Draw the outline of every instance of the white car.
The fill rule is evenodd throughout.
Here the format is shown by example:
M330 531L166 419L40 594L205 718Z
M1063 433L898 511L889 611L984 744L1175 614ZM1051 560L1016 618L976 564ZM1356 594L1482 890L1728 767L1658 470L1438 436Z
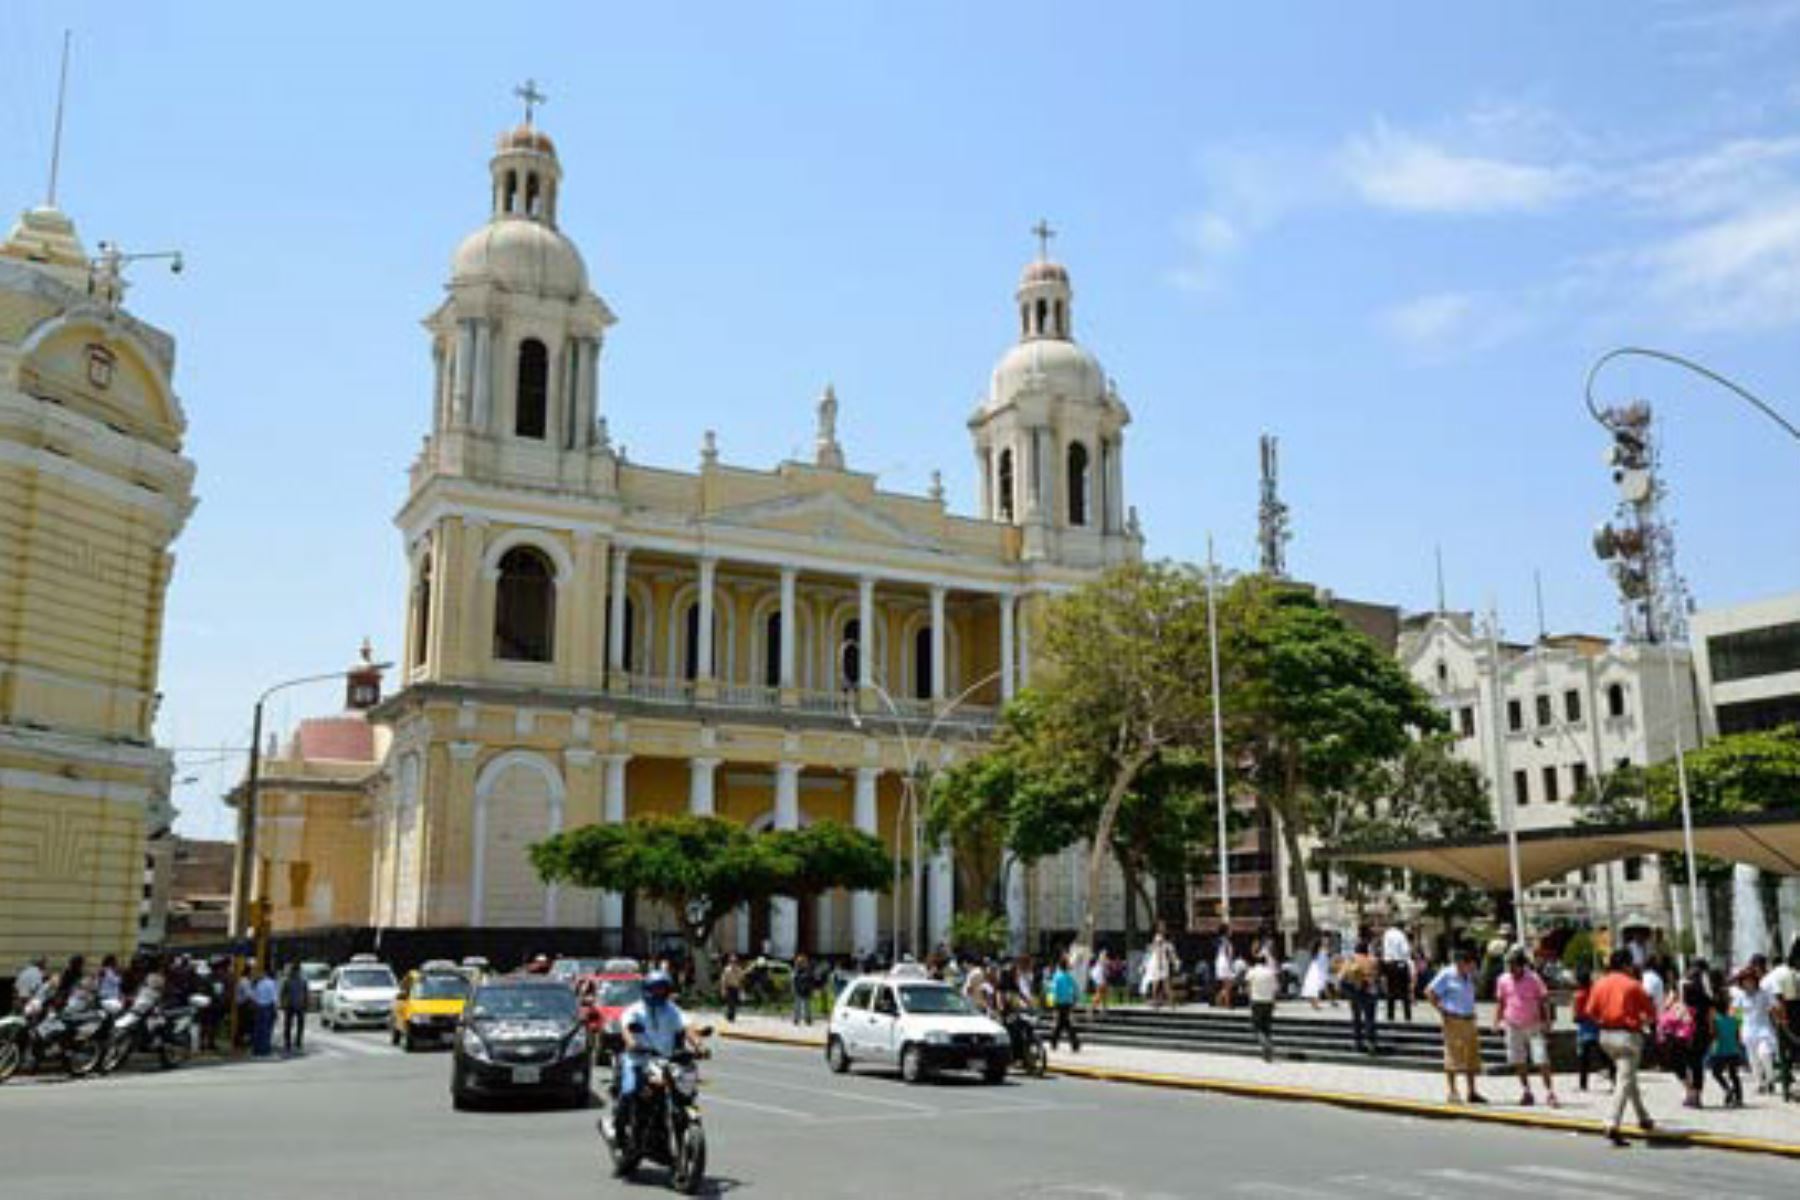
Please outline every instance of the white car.
M320 1002L321 1021L330 1030L361 1027L384 1027L390 1022L392 1008L398 992L398 983L390 967L380 962L353 960L334 969L327 980Z
M858 1061L898 1066L902 1079L915 1084L936 1070L978 1069L989 1084L1004 1081L1010 1057L1010 1039L1002 1026L976 1010L956 989L939 982L907 976L863 976L845 986L831 1013L826 1050L830 1070L842 1074Z

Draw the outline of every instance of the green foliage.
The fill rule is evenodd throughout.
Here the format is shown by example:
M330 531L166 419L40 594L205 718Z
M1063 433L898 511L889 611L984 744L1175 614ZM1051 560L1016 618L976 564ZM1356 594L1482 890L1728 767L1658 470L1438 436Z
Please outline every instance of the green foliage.
M1561 957L1562 963L1572 972L1585 967L1592 969L1603 966L1598 960L1598 950L1592 935L1583 929L1573 934L1565 944Z
M956 954L965 958L970 956L989 957L999 953L1006 946L1009 933L1008 923L1004 915L983 911L971 911L955 914L948 929L949 944Z

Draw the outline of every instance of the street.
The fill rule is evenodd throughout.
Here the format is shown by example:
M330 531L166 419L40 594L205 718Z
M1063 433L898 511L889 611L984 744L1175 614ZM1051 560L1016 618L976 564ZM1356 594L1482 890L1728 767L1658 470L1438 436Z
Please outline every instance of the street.
M998 1088L956 1078L910 1089L881 1071L831 1076L814 1052L721 1040L704 1073L710 1156L709 1192L782 1197L1233 1197L1268 1200L1494 1200L1523 1196L1562 1200L1590 1196L1779 1198L1800 1190L1800 1164L1767 1157L1639 1146L1617 1151L1599 1139L1348 1112L1320 1106L1251 1101L1066 1079L1014 1080ZM8 1200L57 1197L197 1200L234 1194L281 1200L326 1196L406 1198L664 1195L662 1171L646 1166L635 1184L609 1179L594 1125L598 1112L519 1107L458 1115L449 1108L447 1053L403 1054L378 1033L328 1034L313 1030L304 1059L143 1072L78 1083L21 1080L0 1089L0 1153Z

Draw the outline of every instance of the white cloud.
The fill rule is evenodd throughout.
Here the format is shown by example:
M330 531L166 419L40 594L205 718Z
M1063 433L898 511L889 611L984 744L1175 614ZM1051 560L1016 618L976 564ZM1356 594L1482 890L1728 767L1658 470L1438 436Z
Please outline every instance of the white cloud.
M1242 144L1215 148L1202 155L1198 165L1206 199L1205 206L1177 221L1176 234L1182 248L1181 264L1169 275L1173 284L1188 291L1209 292L1220 288L1230 263L1248 249L1256 236L1293 212L1321 202L1327 184L1316 164L1301 156L1265 147Z
M1703 216L1741 209L1788 185L1800 160L1800 137L1778 138L1738 138L1695 153L1654 160L1621 172L1620 185L1650 216Z
M1418 297L1378 313L1377 324L1417 362L1440 363L1491 349L1520 336L1530 324L1525 309L1515 298L1494 294L1463 291L1445 291Z
M1479 214L1545 210L1580 192L1588 180L1589 170L1577 165L1548 166L1456 151L1377 122L1371 132L1350 137L1337 158L1340 169L1358 195L1372 206L1399 211L1446 214Z
M1800 323L1800 193L1790 193L1779 200L1727 215L1642 252L1634 263L1645 275L1651 297L1682 323L1698 329L1760 330Z

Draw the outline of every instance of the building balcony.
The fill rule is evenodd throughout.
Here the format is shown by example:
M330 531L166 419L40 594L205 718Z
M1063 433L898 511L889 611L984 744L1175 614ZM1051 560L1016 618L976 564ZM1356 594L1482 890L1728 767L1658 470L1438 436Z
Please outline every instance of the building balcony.
M612 694L659 709L725 711L745 714L770 715L790 714L839 719L852 727L872 726L879 730L898 723L913 732L935 724L942 728L961 728L985 734L997 721L999 712L995 706L964 703L947 710L944 702L930 699L893 698L891 707L878 697L857 704L855 690L784 689L765 685L717 681L674 679L662 676L616 675Z

